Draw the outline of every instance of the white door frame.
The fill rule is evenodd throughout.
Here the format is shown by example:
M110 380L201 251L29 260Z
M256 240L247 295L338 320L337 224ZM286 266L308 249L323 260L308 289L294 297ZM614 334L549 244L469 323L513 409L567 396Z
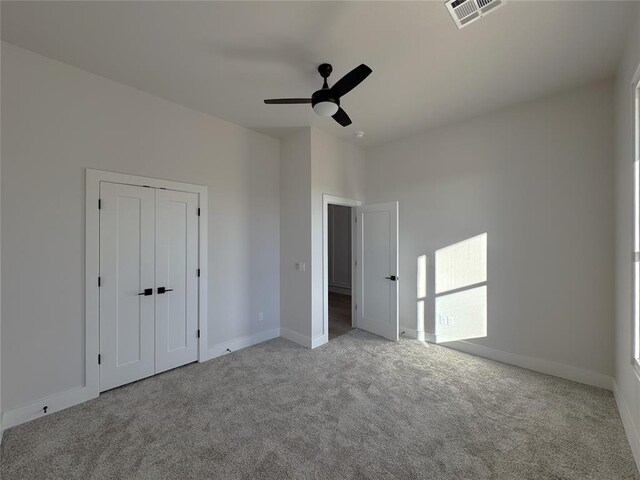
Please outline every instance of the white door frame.
M329 242L328 235L328 208L330 204L352 207L351 224L351 248L352 276L351 283L352 293L355 291L357 278L356 271L356 251L355 251L357 231L355 227L355 208L362 205L362 201L327 194L323 194L323 278L322 282L323 294L323 332L325 332L326 338L322 343L328 342L329 330L328 285L329 278L328 259L328 246ZM355 303L354 298L352 294L351 310L352 326L356 328Z
M99 289L98 285L100 248L99 213L98 207L100 187L100 182L106 182L182 191L198 194L198 206L200 210L199 225L199 247L198 264L200 272L198 299L198 326L200 333L198 344L198 362L207 360L207 286L208 282L207 239L208 199L206 186L185 183L91 169L86 169L86 196L85 217L86 223L85 256L85 385L89 390L92 397L99 396L99 368L98 364L99 344Z

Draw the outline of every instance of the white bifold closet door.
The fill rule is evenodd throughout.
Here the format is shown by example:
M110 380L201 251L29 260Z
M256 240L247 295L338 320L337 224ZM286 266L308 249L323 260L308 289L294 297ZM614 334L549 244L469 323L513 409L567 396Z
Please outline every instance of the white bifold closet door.
M197 194L102 182L100 188L100 390L104 391L197 360L198 298L198 243Z

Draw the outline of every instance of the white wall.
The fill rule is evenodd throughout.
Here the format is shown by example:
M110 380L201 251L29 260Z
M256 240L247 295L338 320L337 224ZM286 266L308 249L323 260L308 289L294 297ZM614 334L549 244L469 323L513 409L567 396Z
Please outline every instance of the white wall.
M283 139L280 148L280 274L281 332L283 336L299 343L307 344L311 334L311 186L311 136L309 128L303 128ZM304 271L295 269L295 263L305 262L306 267Z
M633 97L631 84L635 73L640 65L640 14L628 41L626 50L618 72L616 88L616 132L615 191L616 195L615 236L616 255L615 262L616 273L615 278L616 325L615 332L615 365L616 397L637 463L640 469L640 378L636 376L631 365L632 285L632 219L633 191L632 187L633 141L632 119L633 113Z
M209 338L209 348L279 327L279 141L13 46L2 43L2 276L2 407L6 411L48 395L68 390L84 384L84 168L92 168L208 185L209 191ZM264 322L258 323L258 312L264 312Z
M362 148L335 138L315 128L311 128L311 157L312 237L312 337L317 339L322 337L328 340L328 332L324 331L323 308L323 205L323 195L328 194L350 199L364 201L365 183L365 155Z
M433 272L435 250L481 233L488 232L488 337L455 346L478 353L524 364L591 383L606 385L613 371L613 241L613 203L611 157L613 142L612 82L605 82L473 119L367 151L366 203L399 200L400 236L400 307L401 329L422 330L416 319L416 257L427 254L429 267L426 332L434 333Z

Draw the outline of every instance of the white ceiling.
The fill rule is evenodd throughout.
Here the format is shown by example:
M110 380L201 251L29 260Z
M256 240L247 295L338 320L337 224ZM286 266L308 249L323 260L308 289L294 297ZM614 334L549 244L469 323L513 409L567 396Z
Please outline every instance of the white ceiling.
M274 136L280 136L293 127L313 125L329 133L355 142L354 131L365 130L363 145L376 145L479 114L613 75L631 21L639 6L633 2L601 1L513 1L501 9L462 30L457 30L442 1L428 2L105 2L3 1L2 6L2 39L14 44L192 108ZM330 84L356 65L366 62L374 73L341 101L354 124L344 129L329 119L316 116L307 105L285 106L263 105L263 98L308 96L322 85L315 68L324 61L334 65Z

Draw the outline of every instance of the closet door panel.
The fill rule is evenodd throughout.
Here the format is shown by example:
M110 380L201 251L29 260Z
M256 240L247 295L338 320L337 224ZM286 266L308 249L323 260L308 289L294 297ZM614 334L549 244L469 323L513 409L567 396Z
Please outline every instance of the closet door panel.
M155 335L156 349L156 374L197 360L198 298L198 220L197 216L198 200L197 194L167 190L156 190L156 197L156 331Z
M100 186L101 207L100 214L100 390L104 391L154 374L155 369L154 348L154 295L139 295L154 287L154 255L155 205L154 190L142 187L102 182Z

